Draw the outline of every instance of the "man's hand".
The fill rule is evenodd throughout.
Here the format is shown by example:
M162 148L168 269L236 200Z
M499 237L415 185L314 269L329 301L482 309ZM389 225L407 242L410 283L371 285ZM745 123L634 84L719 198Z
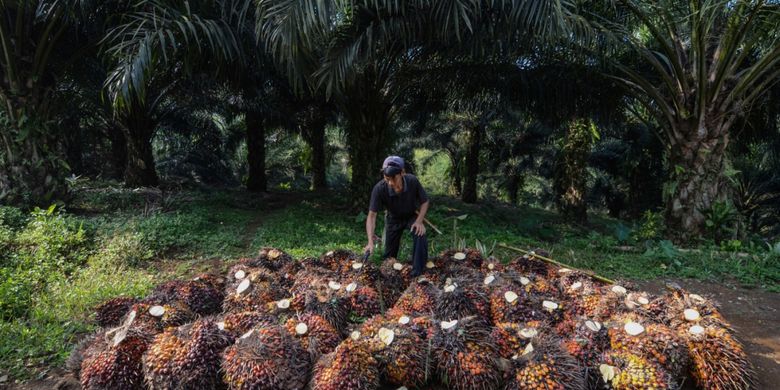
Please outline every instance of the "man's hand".
M425 235L426 231L426 229L423 223L424 222L416 221L412 224L411 229L411 231L416 234L416 235L421 236Z
M373 254L374 248L374 244L373 242L369 242L364 248L363 253L369 252L369 254Z

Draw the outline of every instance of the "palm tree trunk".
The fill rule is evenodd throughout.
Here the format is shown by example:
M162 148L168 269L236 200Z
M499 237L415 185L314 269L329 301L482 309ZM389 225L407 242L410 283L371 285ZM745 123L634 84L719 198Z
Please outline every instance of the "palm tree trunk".
M124 177L124 172L127 165L127 144L126 139L120 128L116 126L112 126L108 130L108 135L110 144L111 156L110 155L111 163L111 177L117 180L122 180Z
M709 123L702 121L706 124L699 126L692 123L676 124L677 133L685 137L673 141L669 158L670 169L673 185L667 194L669 197L666 204L666 225L679 239L688 240L703 233L706 218L705 213L711 209L714 203L727 198L728 188L724 177L725 160L724 155L729 142L728 125L721 122Z
M564 141L554 168L554 180L553 184L556 200L556 205L562 217L566 220L581 224L587 222L587 207L585 199L586 191L586 174L587 160L592 144L592 137L590 129L592 121L579 119L572 121L569 125Z
M265 169L265 130L262 118L260 114L254 110L250 109L245 113L247 147L248 175L246 185L248 190L252 192L263 192L267 190L267 179Z
M479 171L479 157L481 145L482 130L480 125L476 125L469 130L469 133L465 166L465 181L463 187L461 198L465 203L476 203L478 198L477 193L477 178Z
M327 182L326 178L327 166L325 150L326 140L326 136L325 132L328 121L326 114L321 106L310 106L304 113L300 123L302 136L311 149L312 153L311 159L312 171L311 186L313 190L322 190L327 189Z
M159 185L159 180L156 170L151 141L153 136L154 128L141 123L132 123L131 127L125 126L123 130L126 139L127 163L124 174L125 182L127 186L134 187L155 186Z

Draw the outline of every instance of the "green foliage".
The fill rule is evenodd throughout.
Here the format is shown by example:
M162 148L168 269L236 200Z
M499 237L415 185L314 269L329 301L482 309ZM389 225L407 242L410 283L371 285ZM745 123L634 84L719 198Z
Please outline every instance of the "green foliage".
M18 208L9 206L4 206L0 205L0 225L8 228L12 230L17 230L21 228L27 224L28 217L23 211Z
M713 203L711 209L705 212L705 225L707 234L718 243L722 241L727 237L736 235L739 221L739 212L731 202L718 201Z
M663 236L665 230L663 213L659 212L656 212L648 210L643 213L642 218L638 227L634 233L635 238L640 241L651 240L657 239Z

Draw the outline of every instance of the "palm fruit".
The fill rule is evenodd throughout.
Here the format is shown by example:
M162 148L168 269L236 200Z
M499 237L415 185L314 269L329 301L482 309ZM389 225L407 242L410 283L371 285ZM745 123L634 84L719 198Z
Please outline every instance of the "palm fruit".
M377 347L374 355L377 359L386 382L395 385L410 388L420 388L427 382L432 373L432 367L428 366L430 352L424 342L409 326L409 322L404 323L398 322L385 322L373 337Z
M559 289L560 292L566 296L574 298L595 293L598 287L598 286L589 275L579 271L572 271L561 274L557 280Z
M653 312L651 304L655 299L653 296L646 292L634 291L627 293L623 301L623 310L637 313L649 318L658 318L656 314Z
M510 261L505 267L520 274L530 275L553 276L557 275L557 271L540 259L528 255L524 255Z
M491 256L484 260L480 268L480 270L483 274L487 274L495 272L502 272L505 270L505 266L496 258Z
M341 340L340 332L323 318L315 314L307 313L301 315L296 318L291 318L285 323L285 327L292 336L299 341L304 350L309 351L313 356L317 356L329 353L334 350Z
M210 319L203 319L177 328L169 328L163 333L156 336L143 358L144 373L147 386L151 389L210 388L216 388L222 383L219 374L220 367L219 362L222 351L232 342L232 338L225 332L219 329L217 323Z
M358 287L348 295L348 305L351 312L355 315L366 318L381 313L381 305L379 293L374 288L367 286L361 286L363 287Z
M278 249L269 247L265 247L260 249L257 257L242 261L242 263L252 267L261 267L273 271L278 271L285 264L295 260L288 254Z
M360 285L376 287L377 283L381 278L381 274L379 268L374 264L360 260L355 260L343 266L339 273L347 282L354 282Z
M566 334L563 346L569 354L576 358L579 362L585 366L593 366L600 358L605 350L609 347L609 341L608 330L606 326L600 322L583 318L578 320L570 320L576 324L572 328L571 332Z
M481 388L490 389L498 387L500 380L498 373L498 364L495 358L496 350L490 339L490 329L485 324L483 320L473 317L463 318L439 322L440 329L432 341L434 359L439 376L446 382L448 388L457 389L474 389Z
M332 352L321 357L315 365L311 389L316 390L374 390L380 388L378 364L370 352L369 343L361 340L346 339Z
M199 274L192 279L195 281L199 281L204 282L208 284L214 288L221 291L224 290L226 281L224 277L217 275L209 273L203 273Z
M671 327L679 331L687 330L693 324L698 324L704 326L708 326L713 325L728 328L728 323L722 316L718 310L716 304L710 300L696 294L691 294L681 289L677 289L658 299L653 300L651 312L659 313L665 322Z
M348 300L340 294L338 290L328 287L323 288L317 287L298 295L294 295L291 303L296 311L316 314L322 317L341 333L345 331L349 312ZM346 288L337 282L332 281L334 287L339 287L339 290Z
M496 324L493 328L490 335L492 342L496 345L497 351L499 356L506 359L510 359L524 349L531 337L535 336L537 332L536 328L530 327L530 328L520 324L508 322Z
M373 337L376 333L388 320L388 319L381 315L375 315L362 323L357 329L359 334L366 337Z
M608 388L616 390L638 390L675 389L678 387L674 382L670 374L660 366L638 355L623 351L608 351L603 358L602 362L599 366L599 371L601 378Z
M549 279L538 275L532 275L530 278L532 283L525 285L525 289L529 296L542 296L557 300L561 300L561 293L556 284Z
M358 259L357 255L352 251L341 249L333 250L326 253L320 257L320 262L329 269L336 272L348 272L352 263L356 262Z
M523 323L533 319L536 315L535 308L531 307L532 303L524 290L510 284L493 289L490 295L491 317L493 323L501 323L508 322Z
M475 316L489 322L490 320L490 302L488 296L482 291L476 288L474 283L469 283L463 279L458 278L450 281L450 284L445 284L442 291L438 296L434 312L437 318L450 319L460 318L470 316Z
M566 310L572 310L569 314L573 317L586 317L597 321L604 322L620 311L624 304L624 301L628 294L628 290L620 285L610 285L598 288L594 294L581 296L580 299L574 301L572 306Z
M615 351L625 351L642 357L665 368L670 374L675 376L680 375L687 366L688 356L685 343L670 329L664 325L650 322L643 319L639 315L625 314L616 316L612 319L608 333L611 349Z
M279 270L276 273L279 279L279 282L282 287L286 289L290 289L294 284L296 280L298 274L303 268L303 264L299 261L291 261L283 264Z
M221 324L222 329L234 338L237 338L244 334L254 327L265 327L278 324L278 320L274 317L266 313L251 311L244 312L230 313L223 316L218 326Z
M188 307L197 314L202 315L209 315L217 313L220 311L224 297L223 293L208 282L199 280L185 281L174 280L158 285L153 291L149 298L155 300L168 303L168 302L179 301Z
M95 321L98 326L105 328L118 325L122 318L138 300L132 297L117 297L104 302L95 308Z
M506 389L570 390L583 390L587 387L584 374L577 361L563 349L556 340L546 336L539 335L532 338L524 348L511 358L511 369L506 377Z
M421 315L425 315L433 312L437 301L441 293L432 283L425 281L411 283L396 301L391 310L388 311L388 315L393 315L393 313L399 313L412 316Z
M441 325L431 317L425 316L420 316L418 317L413 317L409 325L410 329L414 332L423 340L427 342L435 337L439 330Z
M465 248L467 249L457 250L452 249L441 253L440 256L446 263L467 265L468 266L475 269L480 269L484 259L481 253L477 249Z
M726 328L715 325L706 326L698 325L692 325L684 334L691 359L691 374L700 388L707 390L725 390L748 389L756 388L755 374L742 346L732 335L730 331Z
M407 287L408 287L412 280L411 274L412 268L410 264L404 263L394 258L386 258L380 265L380 270L383 286L388 289L397 289L398 291L402 291Z
M244 390L253 389L263 389L296 390L304 388L308 380L308 373L311 367L311 362L309 354L305 352L297 341L281 326L256 327L239 338L234 345L227 348L223 354L222 367L224 381L230 389Z
M142 358L150 343L150 337L137 329L129 329L123 326L105 334L106 340L95 340L96 345L89 354L86 354L81 366L80 379L82 389L89 390L118 390L143 388L143 381Z
M133 327L146 331L153 335L161 332L168 327L176 327L191 321L195 318L195 314L184 305L178 302L173 302L169 304L158 305L147 303L139 303L134 305L122 321L131 323Z
M74 347L65 363L65 367L77 377L79 376L83 361L91 358L105 349L107 343L105 331L99 331L85 337L78 342Z
M226 312L251 311L261 311L268 302L279 300L284 298L287 293L278 283L276 275L266 270L260 269L254 269L247 273L243 274L237 273L242 278L237 278L235 282L228 285L222 309Z

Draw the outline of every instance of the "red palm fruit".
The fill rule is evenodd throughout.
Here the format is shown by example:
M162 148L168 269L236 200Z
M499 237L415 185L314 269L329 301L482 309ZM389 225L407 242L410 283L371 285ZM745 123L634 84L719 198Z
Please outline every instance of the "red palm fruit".
M308 351L313 356L317 356L329 353L334 350L341 340L341 336L338 330L322 317L318 315L310 313L306 313L294 318L290 318L285 324L285 328L295 339L299 341L304 350Z
M78 378L82 365L83 361L91 358L102 351L107 348L106 331L101 330L85 337L79 341L73 349L65 364L67 370L71 371Z
M150 298L163 302L168 302L179 301L188 307L197 314L202 315L209 315L214 314L220 311L224 297L222 291L217 289L210 283L202 280L180 281L174 280L158 285L151 294Z
M660 366L638 355L623 351L608 351L605 354L599 367L599 372L607 388L618 390L631 390L674 389L678 388L671 375Z
M481 272L486 275L490 273L499 273L505 271L505 265L499 260L492 256L484 260L480 268Z
M223 291L225 287L226 280L224 277L210 273L202 273L197 275L192 279L195 281L199 281L204 282L208 284L214 288L218 290Z
M756 388L756 375L742 345L738 342L727 328L717 325L691 325L688 330L679 332L687 344L691 361L690 373L700 388L707 390L725 390L748 389Z
M610 321L608 333L611 349L615 351L625 351L642 357L665 368L673 376L681 375L688 363L688 355L684 341L679 338L677 334L664 325L651 322L636 314L630 313L614 316Z
M134 328L141 329L152 335L162 332L166 328L179 326L189 322L195 318L195 314L184 305L178 302L172 302L168 304L159 305L147 303L140 303L133 305L127 315L123 318L123 322Z
M452 264L461 264L479 270L484 262L484 258L478 250L470 248L459 250L452 249L442 252L439 256L445 263Z
M528 255L524 255L514 259L505 265L507 269L508 269L524 275L539 275L544 277L557 276L557 269L553 267L541 260Z
M456 320L443 321L439 323L439 330L432 340L432 355L436 363L437 371L442 378L446 378L447 387L457 389L497 388L500 380L496 358L496 348L490 337L490 328L486 326L484 320L474 317L467 317Z
M348 339L339 344L335 351L321 357L315 366L311 387L314 390L374 390L380 387L378 364L371 353L368 342Z
M107 340L96 340L97 346L83 359L80 374L82 389L89 390L119 390L143 388L142 356L150 344L150 337L138 330L123 328L106 334Z
M534 328L529 328L524 325L516 323L498 323L492 329L490 338L496 346L497 350L499 356L506 359L510 359L522 351L530 340L538 331Z
M583 366L592 367L596 364L601 357L603 353L609 346L608 328L603 324L597 321L582 318L577 320L569 320L574 323L571 331L565 335L565 339L563 345L567 352L578 360Z
M320 316L330 323L339 333L343 333L346 329L349 311L348 300L336 291L329 289L326 290L320 289L305 292L302 297L298 296L293 296L293 301L297 300L295 308L301 312L316 314Z
M432 375L432 369L429 365L429 351L426 344L411 328L409 323L389 322L383 324L378 333L373 336L376 346L374 355L378 361L381 368L380 370L386 382L398 386L405 386L409 388L421 388Z
M104 302L95 308L95 321L97 325L104 328L118 325L121 319L138 300L132 297L115 297Z
M305 352L297 341L282 326L271 326L254 328L239 338L234 345L227 348L223 354L222 367L224 381L230 389L244 390L255 389L264 389L295 390L304 388L308 382L311 363L309 354Z
M380 313L381 309L380 298L381 298L374 288L367 286L361 286L363 287L358 287L347 296L349 304L350 311L357 316L366 318Z
M393 311L399 311L406 315L414 316L432 313L435 307L438 297L441 293L432 283L425 281L412 283L401 295L392 307Z
M409 285L413 279L411 276L412 268L411 264L400 261L394 258L387 258L381 263L379 268L383 287L388 290L388 294L392 297L398 295L391 293L394 291L396 292L405 290Z
M232 343L233 338L219 328L216 322L211 319L202 319L192 323L176 328L170 328L156 337L144 355L143 363L146 382L150 389L218 388L222 382L219 374L220 366L220 357L224 349Z
M274 325L278 325L278 319L266 313L253 311L230 313L223 316L220 323L223 330L229 334L234 338L237 338L244 334L253 328L258 327L266 327Z
M524 349L510 359L512 368L506 378L506 389L524 389L545 390L549 389L562 390L583 390L587 387L583 370L575 359L562 349L558 340L545 335L539 335L531 339Z
M278 271L285 264L295 260L288 254L278 249L269 247L265 247L260 249L258 256L247 261L246 264L253 267L262 267L274 271Z
M444 285L442 291L438 296L434 309L435 317L442 319L454 319L471 316L476 316L490 323L490 301L488 296L476 283L469 283L467 279L455 278L448 283Z
M565 272L557 277L558 288L561 293L575 300L581 296L595 293L599 285L588 275L579 271L572 271L570 272Z
M276 275L268 271L259 269L255 269L243 275L233 283L228 284L222 309L226 312L253 311L261 311L267 303L285 298L287 293L278 282Z
M352 263L359 262L358 256L354 252L343 249L338 249L327 252L320 257L320 262L329 269L335 272L348 272Z
M493 323L501 323L508 322L523 323L536 318L538 309L531 307L532 302L523 289L511 284L507 284L493 289L490 294L491 316Z

